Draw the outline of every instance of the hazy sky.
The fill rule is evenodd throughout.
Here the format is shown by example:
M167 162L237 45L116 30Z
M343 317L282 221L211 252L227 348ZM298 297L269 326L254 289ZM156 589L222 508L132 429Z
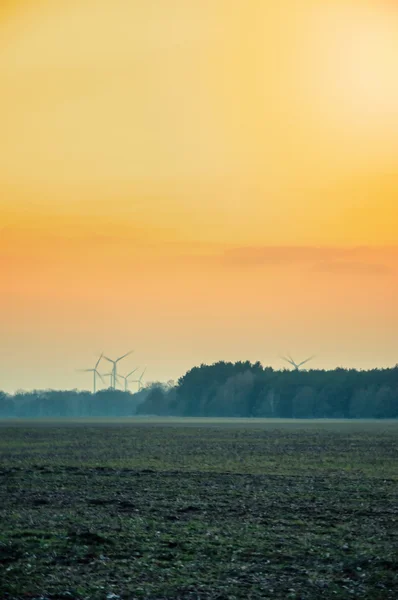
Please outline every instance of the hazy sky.
M7 0L0 10L0 227L1 301L0 388L89 387L91 381L74 369L91 366L101 350L115 356L135 348L125 367L148 364L148 379L174 379L196 363L250 358L279 367L278 355L289 350L297 359L316 353L315 366L378 366L398 363L398 243L398 6L393 1L339 0L95 0Z

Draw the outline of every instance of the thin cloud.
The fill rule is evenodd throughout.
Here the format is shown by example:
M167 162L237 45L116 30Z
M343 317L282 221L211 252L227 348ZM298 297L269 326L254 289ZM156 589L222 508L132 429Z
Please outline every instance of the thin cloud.
M319 272L335 274L362 275L385 275L393 272L393 270L390 266L383 264L361 262L343 261L336 261L334 262L327 262L319 263L313 267L313 270Z
M267 246L265 247L244 247L227 250L224 255L224 260L227 265L235 266L250 267L273 265L286 265L312 263L315 261L326 261L330 260L351 258L359 254L361 249L357 248L352 249L335 247L289 246Z
M394 270L392 266L398 258L398 247L382 247L374 248L365 246L349 248L345 247L279 246L269 246L265 247L243 247L226 250L222 258L224 266L243 268L286 267L293 267L308 271L342 274L349 273L376 275L389 273Z

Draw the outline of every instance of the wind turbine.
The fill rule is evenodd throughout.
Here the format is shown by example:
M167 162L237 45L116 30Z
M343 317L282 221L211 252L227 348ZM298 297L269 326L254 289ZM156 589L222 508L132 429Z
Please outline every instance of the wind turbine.
M117 363L132 353L134 351L129 351L129 352L120 357L115 360L113 360L105 356L104 357L107 361L113 364L113 388L116 389L117 373Z
M97 376L100 378L103 383L105 383L103 378L101 374L99 373L98 368L100 362L103 357L103 354L101 354L93 369L79 369L80 372L92 372L93 374L93 394L96 394L96 380Z
M133 373L137 371L138 367L136 368L128 374L126 376L120 375L120 377L124 380L125 384L125 390L123 391L127 392L128 391L128 387L129 379L128 379Z
M289 354L286 357L284 356L281 357L284 361L289 363L290 364L294 367L294 370L299 371L302 366L313 359L314 357L315 356L311 356L299 363L296 363Z
M138 383L138 393L143 388L142 381L144 375L146 370L146 366L138 380L133 380L133 381Z

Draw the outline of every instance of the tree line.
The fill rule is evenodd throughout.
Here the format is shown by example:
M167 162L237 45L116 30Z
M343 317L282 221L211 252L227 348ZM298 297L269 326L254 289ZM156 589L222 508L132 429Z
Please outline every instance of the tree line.
M9 418L13 417L24 418L101 417L122 417L135 415L137 407L145 399L147 391L143 390L136 394L112 389L104 389L95 394L86 391L70 390L61 391L55 390L35 390L31 392L18 392L12 396L0 391L0 418Z
M339 368L332 370L275 370L269 367L264 367L258 362L253 364L247 361L234 363L222 362L193 368L179 379L176 386L153 386L145 399L137 408L137 414L149 414L177 416L226 417L308 418L398 418L398 366L390 369L375 369L367 371Z
M0 417L40 418L79 417L121 417L137 415L223 417L312 418L398 418L398 365L394 368L363 371L339 368L334 370L277 370L247 361L234 363L221 361L211 365L202 365L191 369L175 383L151 383L135 394L112 389L102 390L94 394L84 391L72 390L68 391L38 390L31 392L18 392L12 395L0 392Z

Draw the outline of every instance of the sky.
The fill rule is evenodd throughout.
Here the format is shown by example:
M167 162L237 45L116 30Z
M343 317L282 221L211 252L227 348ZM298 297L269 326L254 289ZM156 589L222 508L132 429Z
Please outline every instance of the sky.
M313 368L394 366L398 361L398 201L398 4L392 1L350 0L112 0L5 0L0 7L0 329L0 388L10 391L38 388L90 388L91 376L76 369L92 367L101 351L113 357L134 349L119 371L147 366L147 381L176 379L192 366L222 360L251 360L282 368L281 354L289 352L298 360L314 354Z

